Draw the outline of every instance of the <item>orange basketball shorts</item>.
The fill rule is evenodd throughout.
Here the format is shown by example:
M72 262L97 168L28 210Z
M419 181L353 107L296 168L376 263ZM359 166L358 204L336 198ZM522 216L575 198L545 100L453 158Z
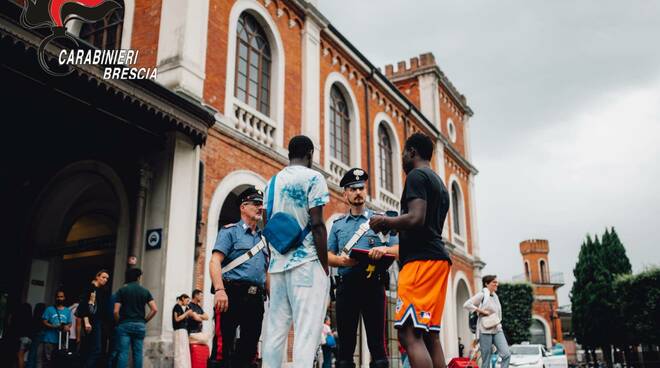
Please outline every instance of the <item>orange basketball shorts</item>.
M445 303L448 278L450 271L450 262L443 260L421 260L408 262L399 273L398 284L398 297L395 318L395 327L399 328L410 320L414 327L427 331L439 331Z

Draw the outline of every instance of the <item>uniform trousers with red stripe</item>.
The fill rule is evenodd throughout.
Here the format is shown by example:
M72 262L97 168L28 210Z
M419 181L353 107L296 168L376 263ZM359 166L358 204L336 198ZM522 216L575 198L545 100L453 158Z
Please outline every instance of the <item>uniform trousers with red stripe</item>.
M353 358L356 347L358 323L360 315L363 319L367 337L367 344L372 360L370 367L384 368L389 366L386 352L385 329L386 322L385 313L385 276L374 275L367 279L362 273L357 272L340 277L336 291L336 314L338 338L338 359L337 367L354 367Z
M264 310L264 292L262 288L256 288L246 284L234 283L225 281L225 287L228 298L229 307L227 311L220 313L219 320L216 308L215 325L216 331L211 359L220 362L217 366L226 368L233 367L254 367L257 354L257 346L261 333ZM236 335L237 327L240 327L240 336L237 342Z

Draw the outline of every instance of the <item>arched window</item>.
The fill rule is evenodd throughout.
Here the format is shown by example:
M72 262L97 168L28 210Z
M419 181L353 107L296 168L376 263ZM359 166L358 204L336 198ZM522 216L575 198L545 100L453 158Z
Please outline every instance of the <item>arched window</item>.
M540 277L541 283L547 283L547 275L546 264L544 260L541 260L539 264L540 264Z
M237 40L235 88L235 95L238 100L254 108L265 115L269 116L270 110L270 87L271 65L271 50L266 36L262 28L254 17L248 13L243 13L239 18L237 32Z
M462 227L462 223L460 207L462 203L461 198L460 188L459 188L457 183L453 182L451 186L451 194L452 214L453 232L458 235L462 235L461 231Z
M526 261L525 264L525 276L527 281L530 281L530 274L529 265Z
M380 186L384 189L390 192L394 192L393 184L394 180L393 175L393 153L390 136L383 123L381 123L378 130L379 165L380 172L379 174Z
M332 85L330 95L330 114L329 118L330 124L329 130L330 136L330 152L333 158L339 160L346 165L350 165L349 132L349 126L350 122L348 106L344 97L337 86Z
M106 49L110 50L115 49L121 49L122 32L124 17L124 6L123 1L119 1L121 6L101 20L94 23L83 23L83 24L80 30L80 38L99 49Z

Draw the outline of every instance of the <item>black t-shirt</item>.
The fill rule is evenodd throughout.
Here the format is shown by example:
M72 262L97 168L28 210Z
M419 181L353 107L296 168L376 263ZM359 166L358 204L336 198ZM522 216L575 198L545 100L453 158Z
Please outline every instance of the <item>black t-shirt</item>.
M425 222L422 227L400 231L400 259L403 265L410 261L421 260L451 260L445 249L442 239L442 229L449 207L449 196L446 188L439 176L429 168L416 168L409 172L407 176L401 200L402 215L408 213L408 201L419 198L426 201L426 211Z
M111 310L110 305L109 294L105 287L96 287L92 282L80 298L78 307L76 311L76 316L81 318L84 317L101 320L106 320L110 318L111 314L109 311ZM95 293L95 305L93 308L88 304L92 293Z
M197 333L202 331L202 323L203 322L194 320L191 316L188 319L188 329L189 333ZM189 303L189 308L195 313L200 315L200 316L204 314L204 312L202 308L198 305L194 303Z
M185 311L182 306L177 303L173 308L172 319L173 330L183 329L187 329L188 323L187 318L185 318L178 322L176 322L175 318L175 314L181 316Z
M145 288L141 286L136 282L130 282L118 290L116 294L116 302L122 304L119 312L120 318L120 322L145 322L145 307L153 298L149 291Z

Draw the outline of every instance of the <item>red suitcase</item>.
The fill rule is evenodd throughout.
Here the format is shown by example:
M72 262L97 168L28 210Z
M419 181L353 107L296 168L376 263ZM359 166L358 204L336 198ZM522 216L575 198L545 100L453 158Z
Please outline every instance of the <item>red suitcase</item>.
M209 347L205 344L191 344L190 346L191 364L192 362L191 368L206 368L208 359L210 355L210 351Z
M448 365L448 368L478 368L476 361L472 360L469 359L471 358L463 357L456 357L458 358L453 358Z

